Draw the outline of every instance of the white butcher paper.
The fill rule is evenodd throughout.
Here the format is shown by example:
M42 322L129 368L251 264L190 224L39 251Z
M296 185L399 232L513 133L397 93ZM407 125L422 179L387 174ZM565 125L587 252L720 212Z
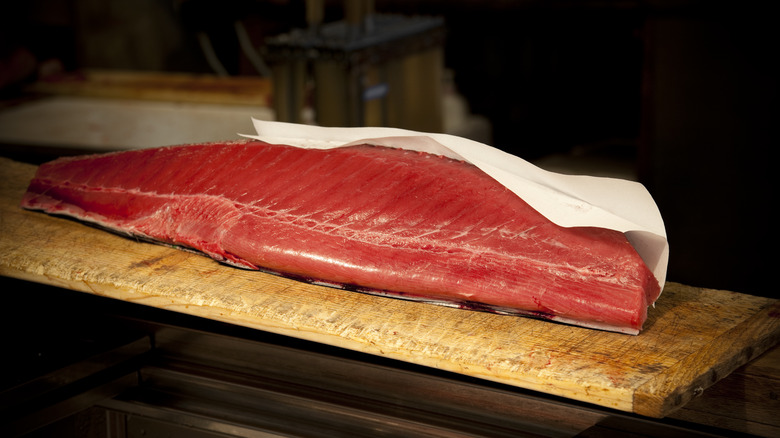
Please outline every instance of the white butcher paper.
M624 233L663 287L667 272L669 249L664 223L659 210L652 197L642 184L622 179L576 175L565 175L544 170L518 157L482 143L451 135L434 133L424 133L394 128L361 127L357 128L333 128L253 119L256 135L240 135L270 143L307 148L327 149L365 143L427 152L470 162L501 183L550 220L563 227L592 226L616 230Z

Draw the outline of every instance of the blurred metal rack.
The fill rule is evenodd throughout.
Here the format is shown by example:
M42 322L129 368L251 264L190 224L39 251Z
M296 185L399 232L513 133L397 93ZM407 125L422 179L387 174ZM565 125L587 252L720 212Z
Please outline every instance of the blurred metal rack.
M390 126L432 132L441 132L443 128L442 102L444 20L439 17L417 16L412 17L375 13L369 6L347 9L346 18L337 22L321 23L321 14L309 8L309 28L295 29L287 33L266 39L265 56L273 72L273 99L277 120L298 123L310 122L325 126ZM307 118L306 109L314 115Z

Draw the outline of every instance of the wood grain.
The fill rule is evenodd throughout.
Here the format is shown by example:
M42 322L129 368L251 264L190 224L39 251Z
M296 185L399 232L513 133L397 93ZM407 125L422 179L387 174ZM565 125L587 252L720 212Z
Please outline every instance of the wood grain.
M183 73L166 73L110 70L98 70L92 69L58 77L48 81L38 81L29 85L27 90L35 93L97 97L107 98L138 99L173 102L208 103L228 105L245 105L271 107L271 84L270 79L252 76L224 77Z
M780 410L780 346L775 346L756 359L741 367L722 380L714 384L700 397L696 397L680 409L672 413L670 417L698 424L706 424L725 429L767 437L780 437L780 418L777 414Z
M453 309L316 286L266 274L223 266L203 256L113 235L73 221L23 210L17 206L36 167L0 158L0 274L203 317L387 357L653 417L665 417L721 379L780 341L780 301L766 298L668 283L655 307L650 309L644 332L637 336L610 333L529 319Z

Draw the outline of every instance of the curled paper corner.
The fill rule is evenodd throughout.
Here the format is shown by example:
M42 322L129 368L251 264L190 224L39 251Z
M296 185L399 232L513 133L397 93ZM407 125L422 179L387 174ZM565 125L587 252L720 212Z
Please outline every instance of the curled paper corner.
M554 223L565 227L592 226L622 231L664 288L668 264L669 248L663 219L657 206L647 189L638 182L602 177L560 174L544 170L514 155L475 141L447 134L425 133L394 128L376 127L336 128L252 119L256 134L241 136L271 143L284 144L300 147L326 149L366 143L426 152L470 162L505 186Z

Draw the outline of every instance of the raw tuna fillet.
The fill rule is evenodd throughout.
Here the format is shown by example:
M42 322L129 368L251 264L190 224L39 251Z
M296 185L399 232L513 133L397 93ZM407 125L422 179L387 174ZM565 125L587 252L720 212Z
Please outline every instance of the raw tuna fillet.
M122 233L193 249L225 263L368 292L484 310L527 315L590 327L635 334L641 330L648 306L660 295L659 283L621 232L591 227L563 228L552 223L513 193L471 164L425 153L368 145L322 150L270 144L258 141L238 141L148 149L60 159L40 166L21 203L24 208L73 217Z

